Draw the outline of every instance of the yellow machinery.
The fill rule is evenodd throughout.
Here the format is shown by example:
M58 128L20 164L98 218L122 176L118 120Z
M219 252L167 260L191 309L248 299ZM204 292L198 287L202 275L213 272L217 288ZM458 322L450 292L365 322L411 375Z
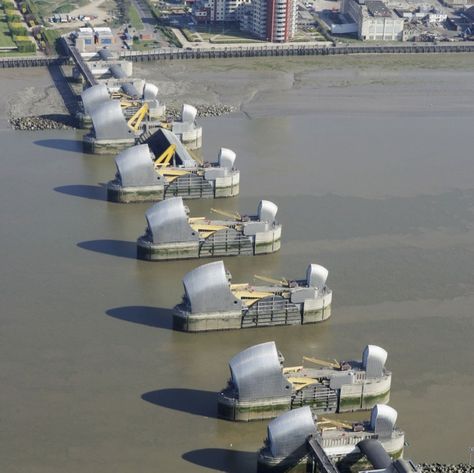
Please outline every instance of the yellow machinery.
M171 160L175 155L176 149L176 145L172 144L155 160L155 168L159 168L166 166L168 166Z
M309 377L287 377L288 381L292 384L295 391L298 391L310 385L318 383L316 382L318 381L314 379Z
M303 360L306 361L322 366L324 366L335 369L340 369L340 363L335 360L332 362L327 361L314 358L310 357L303 356Z
M231 284L230 288L235 297L243 301L249 306L255 302L263 298L268 297L273 295L273 292L268 292L255 290L250 286L246 283L242 284Z
M132 130L136 132L138 131L143 120L147 114L149 110L149 106L145 102L137 111L128 121L128 125Z
M170 182L184 175L189 174L189 171L174 168L172 169L169 168L171 161L175 155L176 151L176 144L172 144L154 161L155 168L158 172L160 174L166 177L167 181Z
M228 212L221 210L213 208L210 209L210 211L215 213L231 218L237 221L241 221L242 219L241 215L239 213L235 212Z
M330 419L323 417L322 416L318 422L318 427L321 427L322 429L326 429L328 428L333 429L334 427L339 428L345 429L352 430L353 426L352 425L345 422L338 421ZM326 425L329 427L324 427Z
M287 280L283 278L280 280L279 280L264 276L255 274L254 277L254 278L267 282L281 286L288 286L288 282Z

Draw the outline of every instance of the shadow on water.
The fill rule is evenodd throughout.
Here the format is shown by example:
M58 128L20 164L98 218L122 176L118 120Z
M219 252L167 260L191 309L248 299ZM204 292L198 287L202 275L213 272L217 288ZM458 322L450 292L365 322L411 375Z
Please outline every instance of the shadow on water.
M171 388L152 391L143 394L141 398L150 403L163 407L195 415L212 418L217 418L217 394L216 392L193 389L179 388Z
M168 329L172 330L172 310L170 309L145 306L125 306L123 307L119 307L107 310L106 314L114 318L126 321L153 327Z
M206 448L204 449L193 450L183 454L182 458L187 461L196 465L219 471L231 473L240 473L244 472L248 473L252 473L256 471L257 459L257 454L253 452L237 451L228 449L214 448Z
M73 152L78 153L82 153L83 151L82 142L77 140L61 139L44 139L42 140L38 140L34 141L34 144L44 147L53 149Z
M136 242L120 240L106 239L96 240L85 241L77 243L77 246L83 249L96 252L125 258L136 259L137 247Z
M68 185L56 187L53 189L57 192L73 196L102 201L107 201L107 192L105 186L84 185L78 184Z

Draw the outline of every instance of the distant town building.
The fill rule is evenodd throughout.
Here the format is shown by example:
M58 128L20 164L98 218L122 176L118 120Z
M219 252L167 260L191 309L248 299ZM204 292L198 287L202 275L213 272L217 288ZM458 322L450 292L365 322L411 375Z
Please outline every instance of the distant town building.
M296 32L297 12L297 0L195 0L192 11L194 19L199 23L238 22L241 30L261 40L276 42L286 42L291 40Z
M298 9L297 18L297 27L300 28L304 28L309 27L315 24L315 20L312 15L308 10L299 8L301 9Z
M441 0L442 3L449 7L454 7L454 8L458 7L469 6L474 5L474 0Z
M293 38L296 32L297 8L297 4L296 0L252 0L252 3L246 9L242 17L240 25L242 30L247 31L257 38L272 42L288 42Z
M192 13L196 21L200 23L207 22L213 23L218 22L232 22L239 21L241 16L242 6L249 3L250 0L196 0L193 5Z
M342 0L342 5L341 9L342 13L351 17L358 27L357 32L359 39L366 40L391 41L403 39L404 19L395 14L380 0Z
M111 46L114 42L114 36L110 28L106 27L98 27L94 28L86 27L84 28L80 28L75 37L75 44L80 52L91 52L106 47Z

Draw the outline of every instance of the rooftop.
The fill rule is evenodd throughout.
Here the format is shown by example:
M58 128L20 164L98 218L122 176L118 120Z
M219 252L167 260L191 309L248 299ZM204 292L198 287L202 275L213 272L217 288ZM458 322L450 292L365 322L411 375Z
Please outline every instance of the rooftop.
M367 10L368 10L369 14L375 17L391 17L392 15L391 11L390 11L384 3L380 0L370 0L366 1Z

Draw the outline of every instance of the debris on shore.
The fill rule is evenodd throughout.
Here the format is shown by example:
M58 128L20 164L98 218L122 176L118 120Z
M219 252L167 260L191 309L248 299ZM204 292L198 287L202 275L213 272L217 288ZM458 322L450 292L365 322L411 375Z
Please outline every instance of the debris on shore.
M206 105L202 104L193 106L197 109L197 118L216 117L232 113L237 109L233 106L227 105L220 105L216 104L212 105ZM181 119L181 110L182 106L174 104L168 105L167 103L166 108L166 116L168 120L173 121L177 121Z
M75 129L73 122L71 118L64 120L62 115L60 119L57 119L45 116L29 116L25 117L10 118L9 122L14 130L32 131L37 130L48 130L71 129Z
M452 464L430 463L423 463L418 465L423 473L474 473L474 466L466 464Z
M11 118L9 121L13 129L26 131L43 130L72 129L76 128L72 117L63 115L58 116L50 115L44 115L42 116L30 116ZM228 105L196 105L197 112L197 117L216 117L232 113L237 109ZM166 116L167 120L172 121L177 121L181 119L181 111L182 105L167 105Z

